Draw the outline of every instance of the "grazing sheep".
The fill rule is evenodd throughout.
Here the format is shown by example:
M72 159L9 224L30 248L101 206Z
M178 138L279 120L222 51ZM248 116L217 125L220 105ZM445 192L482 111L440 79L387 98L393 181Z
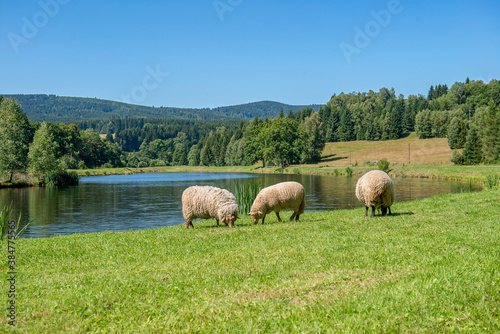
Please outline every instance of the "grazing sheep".
M207 219L211 218L215 218L218 226L219 224L219 220L232 227L236 219L238 219L238 205L235 196L227 190L209 186L192 186L186 189L185 189L182 195L182 209L183 215L186 220L186 229L194 227L191 221L197 218Z
M382 214L385 215L388 209L390 215L392 215L390 207L394 203L395 197L395 188L394 183L387 173L379 170L374 170L363 175L358 181L356 185L356 197L366 206L365 216L367 216L369 207L372 207L372 212L371 217L374 217L375 213L375 209L381 209Z
M265 216L269 213L273 211L275 212L279 222L282 222L279 214L280 210L291 209L294 211L290 219L290 221L294 219L298 221L300 214L304 213L305 205L305 191L303 186L299 183L291 181L293 182L283 182L265 188L260 191L252 205L249 215L251 215L254 225L262 218L262 224L264 224Z

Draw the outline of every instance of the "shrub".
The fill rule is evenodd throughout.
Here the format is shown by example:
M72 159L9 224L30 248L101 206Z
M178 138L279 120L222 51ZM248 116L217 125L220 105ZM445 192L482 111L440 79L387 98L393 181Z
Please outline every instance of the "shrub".
M336 177L337 176L339 175L339 170L338 169L334 169L334 173Z
M352 176L353 170L349 167L347 167L346 170L347 176Z
M144 168L149 167L149 164L147 162L143 161L142 161L138 163L137 167L140 168Z
M71 172L64 171L60 172L48 172L44 177L44 181L47 186L51 186L58 187L78 185L79 181L78 174L75 172Z
M450 160L456 165L463 165L464 161L463 156L458 150L453 150L452 156Z
M378 161L377 165L378 169L387 173L389 173L392 169L388 168L390 167L390 163L387 161L388 160L384 158L379 161Z

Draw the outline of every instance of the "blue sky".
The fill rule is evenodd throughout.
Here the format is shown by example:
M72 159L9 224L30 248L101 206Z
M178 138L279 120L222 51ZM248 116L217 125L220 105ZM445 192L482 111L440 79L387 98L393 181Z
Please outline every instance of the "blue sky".
M99 98L145 105L181 107L215 107L266 100L295 104L325 104L334 93L377 90L383 87L394 88L397 94L426 94L431 84L451 84L467 79L487 81L500 78L500 1L451 1L399 0L370 1L198 0L189 1L75 0L3 1L0 17L0 94L26 94L37 93Z

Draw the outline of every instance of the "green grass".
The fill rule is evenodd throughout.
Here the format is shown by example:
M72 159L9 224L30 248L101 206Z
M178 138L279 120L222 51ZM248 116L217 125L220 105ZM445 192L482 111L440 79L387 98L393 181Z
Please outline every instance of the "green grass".
M141 231L69 235L44 239L18 240L16 245L18 305L16 331L35 333L58 332L116 332L121 333L158 332L250 333L325 332L351 333L370 332L440 332L491 333L500 331L500 189L474 193L449 194L412 202L396 203L393 207L394 216L364 218L364 208L302 214L300 222L280 222L271 214L264 225L253 225L249 217L238 220L235 228L215 227L213 221L199 221L194 230L186 230L181 226ZM2 295L7 299L6 264L3 260ZM0 319L2 331L8 329L6 311L4 307ZM288 218L290 213L282 213L282 218Z

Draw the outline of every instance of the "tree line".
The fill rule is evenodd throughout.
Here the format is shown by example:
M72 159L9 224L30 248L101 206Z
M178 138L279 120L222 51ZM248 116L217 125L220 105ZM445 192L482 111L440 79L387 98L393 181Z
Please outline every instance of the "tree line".
M500 150L499 136L500 110L500 81L494 80L487 84L480 81L474 81L467 78L465 82L457 82L449 88L445 85L431 86L427 96L419 95L411 95L406 98L402 95L396 96L394 89L383 88L376 92L354 93L334 95L326 105L319 110L320 120L326 130L327 141L379 140L398 139L406 133L415 131L420 138L447 138L450 148L455 150L452 161L458 164L499 163L500 158L497 152Z
M452 160L456 164L500 163L500 82L493 80L488 84L467 79L464 83L457 82L449 88L445 85L431 86L428 95L411 95L406 98L401 94L396 96L394 89L383 88L376 92L353 93L333 95L329 102L317 111L308 106L296 111L289 110L286 116L282 108L277 117L255 118L248 121L203 121L172 119L154 119L140 118L82 121L75 124L41 122L30 122L15 99L0 97L0 171L7 173L11 180L14 173L28 171L40 175L48 171L80 168L113 167L138 167L180 165L207 166L250 165L260 161L263 166L272 165L286 166L299 163L314 163L320 161L325 142L364 140L384 140L401 138L405 133L415 131L420 138L447 138L450 147L454 150Z

